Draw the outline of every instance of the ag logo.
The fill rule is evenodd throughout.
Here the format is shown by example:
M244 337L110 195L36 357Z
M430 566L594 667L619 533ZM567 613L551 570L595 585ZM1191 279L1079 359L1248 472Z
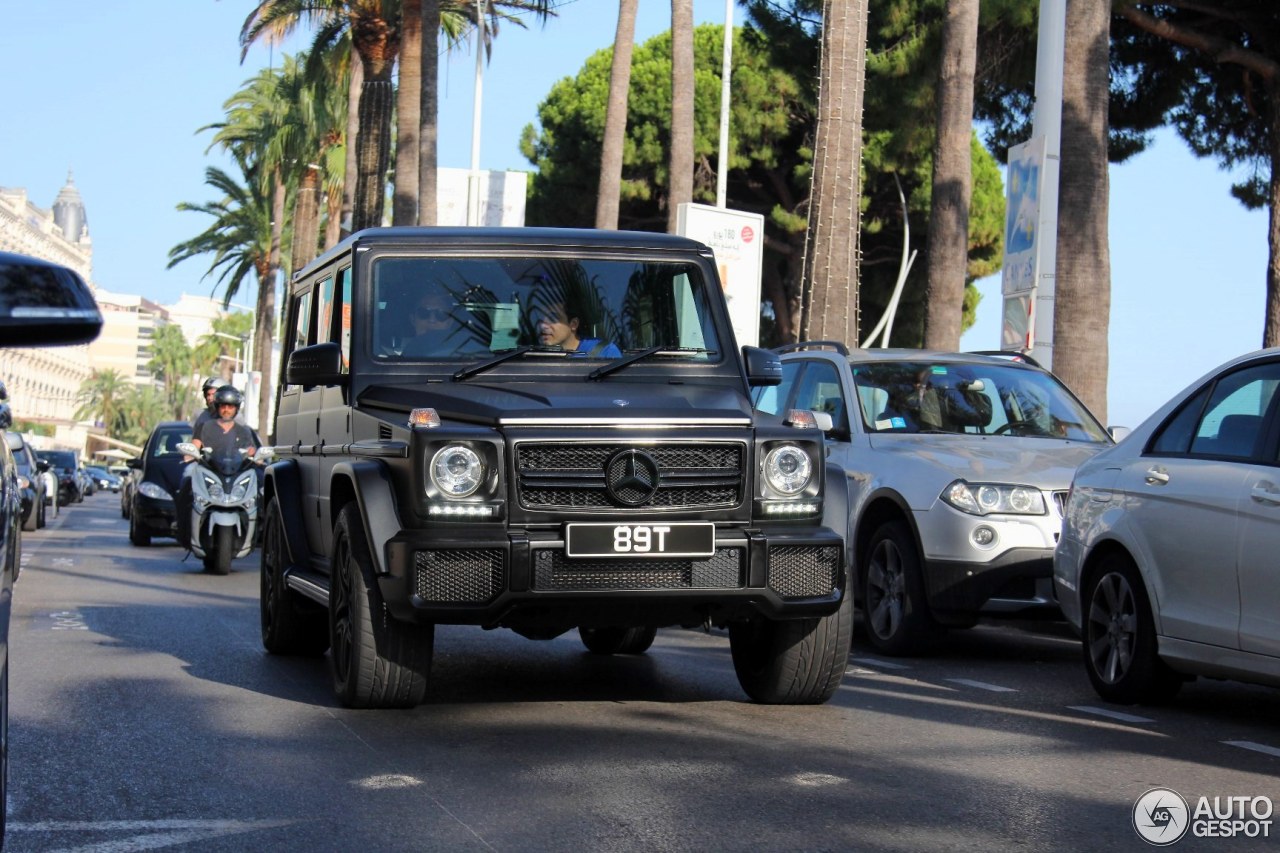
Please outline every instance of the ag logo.
M1134 804L1132 819L1135 830L1144 841L1157 846L1167 846L1179 841L1186 833L1189 826L1190 812L1185 799L1175 791L1165 788L1153 788L1144 793Z

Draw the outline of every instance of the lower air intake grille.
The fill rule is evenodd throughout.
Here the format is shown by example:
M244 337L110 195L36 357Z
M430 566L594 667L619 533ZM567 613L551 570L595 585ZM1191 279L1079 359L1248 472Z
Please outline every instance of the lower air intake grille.
M786 546L769 549L768 586L783 598L799 598L825 596L830 595L836 587L841 563L838 548L829 546Z
M448 550L416 551L414 559L415 593L427 602L442 603L483 603L492 600L503 587L503 552L499 549L476 550Z
M677 559L645 561L589 560L568 560L560 550L543 549L535 552L535 588L541 590L574 591L622 590L717 589L734 589L742 586L743 548L722 548L709 558L699 560Z

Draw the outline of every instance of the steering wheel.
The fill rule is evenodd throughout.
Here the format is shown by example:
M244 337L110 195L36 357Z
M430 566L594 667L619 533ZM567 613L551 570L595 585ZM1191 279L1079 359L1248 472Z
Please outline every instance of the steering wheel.
M1021 420L1014 420L1006 423L995 429L992 434L999 435L1014 429L1019 429L1032 426L1029 421Z

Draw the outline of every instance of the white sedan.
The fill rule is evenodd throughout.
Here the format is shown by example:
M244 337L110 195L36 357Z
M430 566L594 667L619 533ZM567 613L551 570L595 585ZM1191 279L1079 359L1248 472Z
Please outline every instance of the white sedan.
M1171 400L1122 442L1082 464L1075 475L1054 564L1055 590L1065 616L1082 634L1086 669L1095 689L1105 700L1125 704L1170 700L1184 682L1197 675L1280 686L1280 347L1237 358L1208 374Z

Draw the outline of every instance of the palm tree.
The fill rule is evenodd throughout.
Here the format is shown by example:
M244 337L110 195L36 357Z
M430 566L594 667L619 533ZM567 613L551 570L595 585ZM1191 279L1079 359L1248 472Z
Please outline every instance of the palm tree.
M167 324L156 327L152 341L152 356L147 366L154 376L162 382L163 394L168 410L174 419L182 420L189 418L192 393L192 376L194 368L191 349L180 326Z
M928 252L924 334L924 346L938 350L953 350L959 347L968 261L969 210L971 195L971 148L979 11L979 0L947 0L942 27L941 62L937 92L937 137L934 150L931 211L928 228Z
M823 0L823 19L819 76L819 97L811 196L803 268L800 339L840 340L851 346L858 344L858 273L860 218L862 126L868 10L870 0Z
M195 372L204 375L213 374L229 381L236 364L244 354L244 345L250 339L253 323L253 316L245 311L218 316L212 321L210 333L199 338L193 348L193 364ZM237 346L236 338L241 342Z
M676 233L679 204L692 202L693 192L694 143L694 108L693 18L692 0L671 0L672 16L671 38L672 44L672 105L669 171L668 214L668 233Z
M1056 253L1052 369L1105 424L1107 411L1108 335L1111 294L1108 230L1109 179L1108 174L1110 0L1080 0L1067 4L1064 52L1058 245Z
M358 102L348 101L348 109L357 116L354 150L348 153L348 163L354 162L355 186L352 207L352 230L380 225L382 221L386 174L391 150L392 74L403 41L402 0L261 0L243 24L240 37L243 53L259 38L281 38L302 22L318 24L310 52L314 58L328 53L327 48L347 36L359 57L360 96ZM488 17L478 14L475 0L439 0L440 28L452 43L458 43L467 20L481 29L487 52L502 20L508 20L523 26L517 14L529 11L542 18L551 14L552 0L483 0ZM403 198L417 193L421 170L436 168L433 158L420 162L417 175L409 168L404 177L397 170L395 194ZM422 85L415 86L411 74L403 86L397 102L404 110L409 102L422 103ZM421 110L421 137L435 138L436 112L432 109ZM435 87L437 72L434 65L425 77ZM351 183L352 171L348 169L346 180ZM352 91L357 74L353 68Z
M619 210L628 100L636 14L639 0L619 0L619 13L614 45L605 124L603 136L595 221L595 228L617 230Z
M124 441L137 445L143 445L155 425L168 417L168 406L160 391L151 384L141 386L131 385L122 398L120 410L121 429L117 437Z
M184 202L178 205L178 210L202 213L213 217L213 221L203 233L172 248L169 254L169 267L196 256L209 254L214 257L205 277L217 273L217 283L224 287L223 306L227 306L253 274L259 291L254 316L255 369L261 372L258 424L265 428L268 423L271 357L274 332L276 266L271 260L274 243L272 193L264 190L261 179L234 148L232 153L244 177L243 184L222 170L212 167L206 170L206 183L223 195L219 200L200 204Z
M78 421L91 420L100 420L105 428L108 436L116 434L120 426L121 404L128 391L132 386L127 377L115 369L99 370L95 369L82 384L77 395L78 407L73 415Z

